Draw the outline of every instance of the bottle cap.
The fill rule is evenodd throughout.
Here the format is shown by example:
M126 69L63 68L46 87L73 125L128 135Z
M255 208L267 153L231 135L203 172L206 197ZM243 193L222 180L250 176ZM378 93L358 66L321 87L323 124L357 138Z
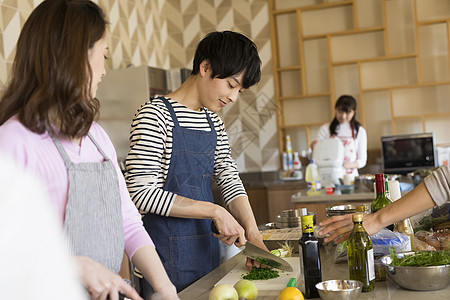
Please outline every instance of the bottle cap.
M302 215L301 218L302 228L302 232L307 233L309 233L314 232L313 225L313 215L308 214L306 215Z
M357 214L353 214L352 217L352 221L355 222L362 222L363 220L363 215L365 214L361 213L355 213Z
M364 205L357 205L356 208L356 212L364 212L362 213L366 212L366 206Z
M290 278L289 283L288 281L287 287L296 287L296 278Z

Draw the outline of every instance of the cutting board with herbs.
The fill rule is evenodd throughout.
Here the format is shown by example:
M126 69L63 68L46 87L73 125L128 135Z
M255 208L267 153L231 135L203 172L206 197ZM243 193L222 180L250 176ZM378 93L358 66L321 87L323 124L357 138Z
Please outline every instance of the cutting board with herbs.
M299 283L300 270L299 263L300 265L299 257L288 257L284 258L292 267L294 271L289 272L277 269L279 277L271 279L265 280L253 280L253 282L259 290L275 290L279 291L285 287L291 278L296 278ZM228 273L219 281L214 285L222 284L224 283L233 285L243 277L246 274L250 271L245 267L246 258L242 258L244 259L240 262Z

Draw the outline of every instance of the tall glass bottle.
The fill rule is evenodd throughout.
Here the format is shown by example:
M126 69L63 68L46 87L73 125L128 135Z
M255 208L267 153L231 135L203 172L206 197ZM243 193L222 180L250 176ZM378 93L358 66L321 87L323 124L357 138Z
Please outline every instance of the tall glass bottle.
M347 254L349 270L349 276L351 280L357 280L363 282L363 292L368 292L373 290L375 286L375 276L374 257L372 241L362 225L363 221L363 213L357 213L352 216L352 218L354 225L352 232L347 243Z
M384 178L385 192L386 197L392 202L393 202L390 194L389 185L389 181L388 174L384 174Z
M376 195L376 199L372 202L371 207L371 213L374 213L386 206L390 204L392 202L387 196L386 198L385 189L385 183L384 174L375 174Z
M384 174L380 173L379 174L375 174L376 196L375 200L372 202L371 207L371 213L374 213L393 202L391 200L391 199L386 196L386 190L385 190L387 183L385 180ZM386 228L392 231L394 229L394 225L392 224L386 227Z
M304 297L308 299L313 298L318 298L320 297L315 286L318 283L322 281L319 247L318 239L314 236L313 221L313 215L301 215L302 229L302 237L299 242L300 269L303 277L304 291Z

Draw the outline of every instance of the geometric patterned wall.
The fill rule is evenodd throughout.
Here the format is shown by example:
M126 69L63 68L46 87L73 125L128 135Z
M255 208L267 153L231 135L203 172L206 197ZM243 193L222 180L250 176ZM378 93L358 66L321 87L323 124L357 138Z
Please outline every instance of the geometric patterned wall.
M145 65L166 69L183 67L191 69L192 59L197 43L209 32L217 30L232 30L243 33L252 39L257 45L262 62L262 78L259 84L242 94L238 101L220 113L226 125L233 153L240 170L249 172L278 170L279 161L276 118L278 110L275 104L274 95L268 5L266 0L95 0L107 14L110 24L108 36L110 52L107 68L111 69ZM32 10L39 4L42 0L2 0L0 6L0 88L4 87L14 56L15 46L21 27Z

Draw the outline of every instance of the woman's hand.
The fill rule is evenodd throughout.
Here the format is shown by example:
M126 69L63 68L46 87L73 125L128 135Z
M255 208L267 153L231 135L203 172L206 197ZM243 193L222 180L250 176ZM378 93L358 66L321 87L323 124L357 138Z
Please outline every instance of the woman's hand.
M320 237L321 236L329 234L329 236L324 239L324 242L329 242L334 240L335 244L338 244L348 239L349 236L353 228L352 214L345 214L347 215L335 216L327 219L319 223L319 226L323 226L319 232ZM364 214L363 224L365 229L369 235L375 234L383 228L377 220L378 215L379 217L379 212L372 214Z
M133 287L126 283L122 278L99 263L85 256L75 256L75 262L83 284L89 293L90 299L97 300L106 300L108 295L110 300L119 300L119 292L120 292L129 298L135 300L142 300L142 299Z
M356 161L352 162L345 162L343 163L343 167L347 170L351 169L355 169L358 168L358 162Z
M335 243L338 244L348 239L349 236L353 227L352 214L345 214L347 215L335 216L327 219L319 223L319 227L320 226L324 227L319 231L319 235L322 236L329 234L324 240L324 242L329 242L334 240Z
M215 216L212 220L217 229L219 233L214 233L214 236L219 239L226 244L230 246L234 243L238 248L244 245L246 241L244 228L240 225L237 221L226 209L219 205L215 205L217 206ZM239 237L239 239L236 243L236 241Z

